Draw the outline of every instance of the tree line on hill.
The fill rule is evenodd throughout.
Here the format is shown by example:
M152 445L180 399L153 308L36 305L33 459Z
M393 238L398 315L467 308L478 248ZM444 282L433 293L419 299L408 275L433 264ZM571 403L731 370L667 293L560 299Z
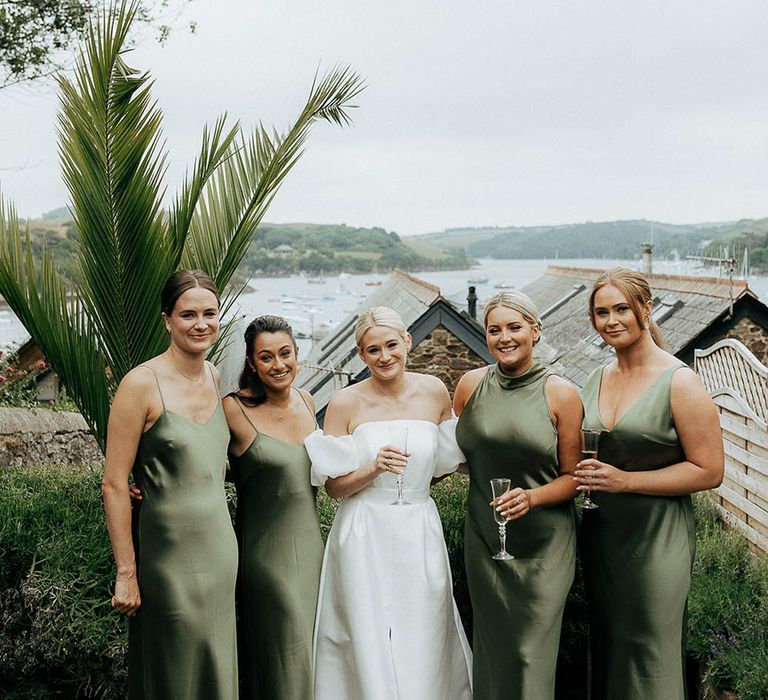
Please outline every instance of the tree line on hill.
M641 244L653 241L655 256L692 255L720 257L726 253L740 259L745 248L749 248L749 262L754 270L768 270L768 218L724 224L676 225L638 220L632 221L592 222L552 226L449 229L445 231L420 237L422 243L445 251L462 250L470 257L508 259L572 258L601 258L632 259L641 256Z
M466 269L471 264L463 250L445 254L435 250L433 255L418 252L402 242L398 234L379 228L357 228L344 225L294 224L275 224L263 223L253 233L252 241L238 269L237 279L242 280L252 276L277 276L301 273L316 275L322 274L387 272L396 267L408 271L418 271L440 269ZM34 259L39 263L44 249L51 252L62 274L71 279L76 269L77 234L74 222L68 217L67 209L58 209L30 222L30 243ZM290 250L279 248L287 245Z
M344 225L292 224L262 224L254 234L253 241L243 260L242 271L249 275L277 275L301 272L316 274L345 272L354 273L387 272L396 267L409 271L418 271L436 269L464 269L470 265L463 250L444 255L436 251L434 255L426 255L414 250L402 242L398 234L379 228L355 228ZM281 252L277 249L281 246L290 246L291 252Z
M768 218L716 225L677 225L639 221L594 222L544 227L462 228L417 237L419 250L414 250L396 234L379 227L361 228L344 225L296 224L261 224L254 233L252 242L238 270L238 280L253 276L276 276L303 273L314 275L324 274L386 272L396 267L409 271L444 269L467 269L475 258L517 259L590 258L635 259L641 254L640 244L654 239L654 255L662 257L691 254L720 257L727 253L740 261L745 249L749 249L749 263L753 271L768 272ZM30 223L30 240L34 258L40 260L44 247L51 251L62 273L69 278L73 273L77 233L65 209L58 209ZM290 246L290 253L278 250L279 246Z

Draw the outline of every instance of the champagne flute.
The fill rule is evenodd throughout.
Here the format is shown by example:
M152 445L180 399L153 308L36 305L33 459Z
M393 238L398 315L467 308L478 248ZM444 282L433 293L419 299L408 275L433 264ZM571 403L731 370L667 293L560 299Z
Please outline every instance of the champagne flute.
M496 501L511 489L511 480L507 478L490 479L493 499L492 504L494 518L498 526L500 543L500 551L491 557L495 560L511 560L515 557L506 551L506 530L507 518L502 513L496 509Z
M407 449L408 427L393 427L389 429L390 446L403 453L407 453ZM404 469L399 469L396 476L397 494L397 499L390 504L393 505L411 505L408 501L403 498L403 473Z
M593 429L581 429L581 460L592 459L597 459L598 447L601 431ZM600 506L591 500L591 488L584 491L584 497L581 505L583 509L595 509Z

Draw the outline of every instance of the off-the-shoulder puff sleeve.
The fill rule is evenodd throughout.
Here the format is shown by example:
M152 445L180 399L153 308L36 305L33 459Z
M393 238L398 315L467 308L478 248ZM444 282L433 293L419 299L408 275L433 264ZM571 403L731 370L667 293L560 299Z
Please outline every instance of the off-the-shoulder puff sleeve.
M312 433L305 439L304 444L311 460L311 482L313 486L323 486L328 478L336 478L348 474L357 469L360 464L352 435L338 436L325 435L322 430L318 429Z
M434 476L439 477L450 473L456 470L459 464L464 463L467 459L459 447L456 440L456 427L458 422L458 418L454 416L450 419L438 424L438 443L437 456Z

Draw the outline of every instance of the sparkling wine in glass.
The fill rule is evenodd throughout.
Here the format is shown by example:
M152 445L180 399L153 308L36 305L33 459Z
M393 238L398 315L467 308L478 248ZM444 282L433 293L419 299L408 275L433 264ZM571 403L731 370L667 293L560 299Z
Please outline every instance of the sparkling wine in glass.
M506 551L506 528L507 520L501 511L496 511L496 501L511 489L511 480L507 478L490 479L493 503L492 507L494 518L498 526L500 543L500 548L499 552L491 557L495 560L511 560L515 557Z
M408 427L393 427L389 429L390 446L404 453L407 453L408 435ZM397 499L390 504L392 505L411 505L408 501L403 498L403 469L399 469L396 476L397 494Z
M601 431L592 429L581 429L581 460L592 459L597 459L599 439ZM595 509L600 506L591 500L591 490L587 488L584 492L584 498L581 505L585 509Z

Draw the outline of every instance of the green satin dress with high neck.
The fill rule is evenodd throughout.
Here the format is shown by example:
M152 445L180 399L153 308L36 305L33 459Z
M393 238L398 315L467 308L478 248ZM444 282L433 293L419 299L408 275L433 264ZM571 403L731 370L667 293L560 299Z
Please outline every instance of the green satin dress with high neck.
M160 417L141 437L133 473L143 498L133 510L133 532L141 606L129 626L129 695L132 700L230 700L238 697L235 592L237 565L237 545L225 497L224 482L229 432L220 401L211 417L202 425L164 408Z
M590 613L592 655L592 699L597 700L678 700L685 697L684 667L686 608L695 551L695 530L691 496L655 496L632 493L612 494L597 492L591 496L600 508L583 512L580 536L580 547ZM649 390L638 399L609 431L602 421L598 404L603 369L593 372L582 391L585 412L584 427L601 430L598 452L598 460L627 471L648 471L662 468L686 460L673 421L670 399L670 388L674 371L685 365L668 368Z
M310 478L310 461L304 446L276 439L257 431L252 443L241 456L230 458L238 494L236 527L240 549L240 567L238 593L241 651L241 697L251 700L311 700L313 694L312 641L323 552L323 545Z
M507 551L516 558L510 561L496 561L491 558L499 549L499 535L491 507L491 478L511 478L512 487L534 488L549 483L560 475L557 448L557 436L544 391L550 371L535 363L526 373L516 377L506 376L497 365L491 366L463 409L455 434L469 466L470 486L465 524L465 561L473 611L473 679L475 700L547 700L554 697L555 675L563 608L574 576L576 547L573 501L530 511L526 516L507 525Z

